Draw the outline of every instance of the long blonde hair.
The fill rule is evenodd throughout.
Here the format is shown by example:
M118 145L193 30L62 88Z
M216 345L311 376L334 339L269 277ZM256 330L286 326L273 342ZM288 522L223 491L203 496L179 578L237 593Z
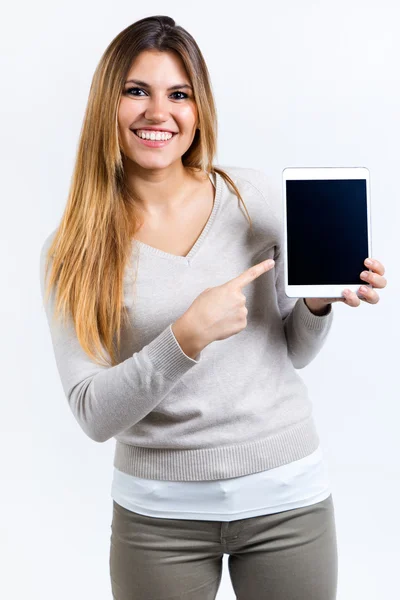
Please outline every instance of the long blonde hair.
M137 228L138 220L131 192L127 189L124 173L123 160L118 137L117 115L124 83L133 61L142 51L154 49L158 51L174 51L180 56L193 87L198 113L200 130L196 130L192 144L182 157L182 163L187 168L221 175L243 204L251 227L251 219L239 191L229 175L212 163L216 150L217 117L208 70L200 49L191 35L168 16L152 16L137 21L118 34L106 49L94 73L82 126L69 193L64 213L51 244L46 253L45 280L51 262L51 273L46 289L46 302L52 288L56 286L55 310L54 319L61 314L62 318L72 317L78 339L83 349L92 360L106 366L117 365L119 360L121 323L128 317L123 301L123 277L132 249L132 239Z

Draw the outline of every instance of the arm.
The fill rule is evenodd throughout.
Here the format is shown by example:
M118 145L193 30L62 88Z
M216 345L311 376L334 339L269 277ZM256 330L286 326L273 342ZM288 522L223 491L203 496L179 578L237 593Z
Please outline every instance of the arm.
M329 303L324 302L318 298L304 298L305 303L311 312L315 315L319 316L323 316L330 313L329 307Z
M288 348L288 353L296 369L304 368L314 359L323 346L332 324L333 316L332 304L321 310L318 303L312 304L315 299L293 298L288 297L284 290L284 274L283 251L284 238L283 209L281 195L273 191L267 177L262 171L254 169L251 183L259 192L268 206L271 217L271 224L276 232L277 240L274 257L275 263L275 285L278 305L281 316Z
M169 325L152 341L131 357L113 367L104 367L93 362L83 350L77 338L72 320L62 328L58 321L52 322L55 295L53 289L47 302L44 306L50 332L55 359L62 386L72 413L83 431L94 441L103 442L134 425L142 419L160 403L184 374L199 362L200 356L195 360L183 352ZM44 299L45 284L44 277L45 255L52 233L46 240L42 248L40 258L40 280L42 299ZM201 349L196 349L196 356ZM193 348L189 351L193 354Z
M304 368L313 360L322 348L331 327L333 318L333 312L331 303L326 309L313 311L307 306L310 299L298 298L289 298L284 291L284 270L282 254L279 251L275 259L275 284L277 293L278 305L281 313L284 330L288 348L288 354L292 361L293 365L296 369Z
M187 313L184 313L171 327L173 333L179 345L184 353L191 358L195 360L199 354L205 347L195 335L195 330L191 326L187 319Z

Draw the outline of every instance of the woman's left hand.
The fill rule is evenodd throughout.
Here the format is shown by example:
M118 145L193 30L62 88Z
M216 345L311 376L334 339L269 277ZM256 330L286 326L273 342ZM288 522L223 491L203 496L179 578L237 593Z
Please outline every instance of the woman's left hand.
M358 291L361 297L358 297L356 293L349 290L344 290L343 297L337 298L306 298L305 301L309 309L313 312L323 314L323 311L326 310L327 305L339 301L343 302L349 306L354 307L359 306L362 300L371 304L377 304L380 299L378 294L373 288L384 289L388 283L384 276L385 269L382 263L375 259L370 258L364 261L366 268L371 270L363 271L360 276L366 283L370 283L373 287L365 286L365 291L362 285ZM368 260L372 261L371 265L367 264Z

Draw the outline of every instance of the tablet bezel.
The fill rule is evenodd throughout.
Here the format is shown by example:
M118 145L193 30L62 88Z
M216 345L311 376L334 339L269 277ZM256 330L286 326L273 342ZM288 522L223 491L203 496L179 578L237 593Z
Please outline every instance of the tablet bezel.
M283 198L283 211L284 245L283 249L284 259L285 294L289 297L294 298L336 298L343 297L343 292L345 288L357 293L361 285L368 285L367 282L360 280L359 284L350 283L343 282L342 284L328 285L288 285L287 237L286 185L286 180L316 179L314 180L329 179L366 179L367 203L367 225L368 247L368 256L372 257L371 222L370 179L370 174L368 168L364 167L287 167L282 170ZM365 270L369 270L365 266Z

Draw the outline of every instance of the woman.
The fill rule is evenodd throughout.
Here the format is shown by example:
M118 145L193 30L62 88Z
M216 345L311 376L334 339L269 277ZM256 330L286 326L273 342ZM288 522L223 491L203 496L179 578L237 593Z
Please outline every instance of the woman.
M70 407L82 430L98 443L115 438L110 574L114 599L215 599L221 578L223 553L228 554L230 576L237 599L328 600L337 597L337 551L333 503L307 390L296 370L308 365L323 346L333 320L332 302L341 301L352 307L360 305L360 297L352 292L338 299L290 299L284 293L283 281L281 209L261 171L247 168L217 168L213 163L216 146L216 113L206 64L194 38L168 16L145 17L122 31L105 50L93 78L68 201L59 227L47 237L41 251L41 287L59 374ZM362 278L370 284L363 299L373 305L380 299L374 288L385 288L384 266L375 260Z

